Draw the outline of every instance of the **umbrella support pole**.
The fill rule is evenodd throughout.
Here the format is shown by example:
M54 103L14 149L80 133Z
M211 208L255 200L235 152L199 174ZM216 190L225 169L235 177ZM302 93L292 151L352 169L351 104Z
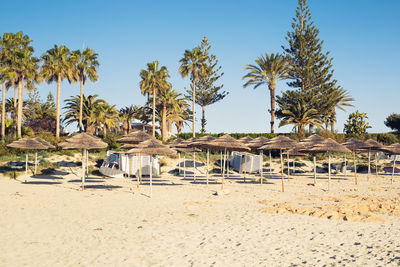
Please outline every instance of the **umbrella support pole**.
M183 165L184 169L183 172L184 170L184 179L186 179L186 153L184 153Z
M371 172L371 160L370 156L371 152L370 154L370 148L368 151L368 173L367 180L369 181L370 176Z
M87 178L89 174L89 169L88 154L88 149L86 152L86 174Z
M354 164L355 178L355 184L357 185L358 184L357 177L357 169L356 156L354 151Z
M28 169L28 153L26 153L26 160L25 175L25 183L27 183Z
M221 187L223 190L224 186L224 181L225 171L225 167L223 169L222 176L222 183ZM224 160L223 162L224 166L225 166L226 158L226 149L225 147L224 156Z
M287 179L289 182L290 170L289 155L289 154L288 150L287 152Z
M378 175L378 162L377 153L375 153L375 170L376 168L375 173L377 177Z
M331 155L329 150L328 152L328 191L330 191L331 175Z
M137 183L137 187L139 190L140 183L139 179L139 175L138 171L136 171L136 175L135 175L136 177ZM136 162L135 167L138 167L139 160L139 156L137 154L136 157Z
M292 164L293 172L293 176L295 176L296 170L295 158L294 156Z
M282 150L280 150L281 167L281 174L282 188L282 192L284 192L284 181L283 166L283 159Z
M142 160L140 152L139 154L139 172L140 184L142 184Z
M85 155L86 151L84 149L82 152L82 191L84 190L85 176Z
M347 165L346 158L346 154L344 154L344 176L347 177Z
M396 156L397 155L394 155L393 164L392 174L391 179L391 183L393 183L393 182L395 171Z
M150 198L152 198L152 164L153 162L152 155L150 155Z
M179 152L178 154L178 176L182 175L181 174L180 164L181 162L181 156Z
M223 161L222 150L220 154L221 155L220 158L220 173L222 176L223 170L223 164L222 166Z
M269 160L270 164L269 169L270 178L272 178L272 160L271 149L269 152Z
M263 153L261 150L260 155L260 184L263 184Z
M226 165L227 171L227 178L229 178L229 168L230 162L229 158L230 158L229 152L228 150L226 159L227 163Z
M244 174L244 184L246 182L246 178L247 166L247 151L245 154L245 159Z
M206 173L207 177L206 175L206 181L208 187L209 181L209 149L207 149L207 168Z
M314 154L313 158L314 166L314 185L316 185L316 175L317 177L316 170L316 157Z
M37 162L38 164L37 155L37 150L35 153L35 162L34 175L38 174L37 173L37 164L38 166Z
M195 172L196 168L195 153L195 150L193 153L193 179L194 183L196 180L196 176Z

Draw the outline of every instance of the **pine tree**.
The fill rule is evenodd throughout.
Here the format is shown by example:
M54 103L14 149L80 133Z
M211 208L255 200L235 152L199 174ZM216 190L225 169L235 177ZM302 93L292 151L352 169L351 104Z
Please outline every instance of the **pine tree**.
M334 123L336 120L336 114L335 109L338 108L344 110L342 106L351 106L348 101L354 101L349 94L337 84L337 80L333 79L332 59L329 55L329 51L324 53L323 48L324 41L319 39L319 29L315 26L311 16L311 12L306 0L298 0L298 6L296 10L296 15L291 26L292 30L287 33L286 39L288 43L288 47L282 46L285 55L290 65L288 78L291 80L288 84L288 86L302 93L297 95L307 104L308 109L316 109L323 120L328 118L332 126L332 133L334 130ZM326 96L338 93L341 97L330 101L326 101ZM279 106L278 115L278 119L282 114L283 106ZM312 124L310 124L310 133L312 128Z
M224 84L217 85L218 80L225 74L220 72L222 67L218 65L218 61L215 54L210 54L211 45L205 35L202 40L201 44L199 48L202 53L206 58L204 66L204 72L199 75L199 79L196 85L195 102L202 107L201 132L203 135L205 132L206 121L205 114L205 107L213 104L221 100L226 97L229 93L225 91L220 92ZM187 94L186 96L189 100L193 101L192 96L192 90L186 90Z

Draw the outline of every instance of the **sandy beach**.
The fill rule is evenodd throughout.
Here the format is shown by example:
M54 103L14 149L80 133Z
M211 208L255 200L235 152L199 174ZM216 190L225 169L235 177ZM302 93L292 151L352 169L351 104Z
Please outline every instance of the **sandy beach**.
M394 183L390 184L390 175L372 176L367 180L367 174L359 174L359 185L354 185L354 178L350 172L346 178L341 174L333 176L331 191L327 191L327 174L319 174L316 186L312 185L313 179L312 174L297 174L285 183L285 192L281 193L281 182L278 174L259 185L257 175L250 175L244 184L242 175L232 174L226 179L224 195L220 190L220 178L217 174L207 187L204 177L197 178L195 184L191 177L184 178L168 174L168 167L164 167L161 178L154 178L153 197L148 197L149 190L148 179L138 188L134 178L128 179L105 178L89 176L85 192L80 190L79 168L64 167L54 175L31 177L25 185L23 176L14 180L4 177L0 178L0 222L1 266L228 266L319 266L323 265L334 266L400 266L400 177L395 177Z

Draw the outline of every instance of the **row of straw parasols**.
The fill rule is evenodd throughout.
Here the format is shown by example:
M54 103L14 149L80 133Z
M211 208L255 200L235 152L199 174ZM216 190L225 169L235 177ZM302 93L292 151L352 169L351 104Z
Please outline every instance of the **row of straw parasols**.
M301 153L308 153L313 155L314 163L314 184L316 181L316 154L328 152L328 189L330 189L331 166L330 161L332 152L354 153L355 175L355 182L357 185L356 159L355 153L368 151L368 174L370 174L370 156L372 152L383 151L392 155L400 155L400 143L385 147L371 139L364 141L356 139L350 139L342 145L331 139L325 139L317 135L313 135L298 142L282 135L269 139L262 136L254 139L247 137L237 140L229 135L224 135L218 138L206 136L197 139L193 138L186 140L177 139L168 146L159 141L153 137L141 131L135 131L117 140L122 144L122 148L128 149L127 153L134 153L138 155L171 154L178 152L193 152L193 165L196 169L195 156L195 152L203 149L207 149L207 184L209 179L209 149L221 150L221 163L222 189L224 185L225 174L229 174L229 165L226 164L227 158L227 152L234 151L240 151L247 152L253 149L258 149L261 154L261 167L262 165L262 151L269 151L270 155L270 167L272 162L271 150L280 150L282 191L284 191L283 156L283 150L286 150L286 155L298 155ZM104 148L108 146L101 139L85 133L81 133L69 138L58 145L65 149L78 149L82 150L82 189L84 189L85 177L85 160L88 156L87 151L91 149ZM10 144L9 147L24 149L33 149L38 150L52 148L52 145L40 138L23 138ZM152 196L152 172L150 172L150 196ZM393 165L392 182L394 177L395 162L393 160ZM36 175L37 155L36 152L35 169ZM27 170L28 153L26 159L26 174ZM261 171L260 180L262 184L263 176ZM197 178L194 173L194 180Z

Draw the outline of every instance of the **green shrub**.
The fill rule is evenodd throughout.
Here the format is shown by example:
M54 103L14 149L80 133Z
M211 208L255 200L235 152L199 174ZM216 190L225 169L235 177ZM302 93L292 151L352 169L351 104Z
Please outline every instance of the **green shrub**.
M391 133L382 133L377 135L377 141L382 143L386 145L387 145L399 142L399 140L396 135L395 135Z

